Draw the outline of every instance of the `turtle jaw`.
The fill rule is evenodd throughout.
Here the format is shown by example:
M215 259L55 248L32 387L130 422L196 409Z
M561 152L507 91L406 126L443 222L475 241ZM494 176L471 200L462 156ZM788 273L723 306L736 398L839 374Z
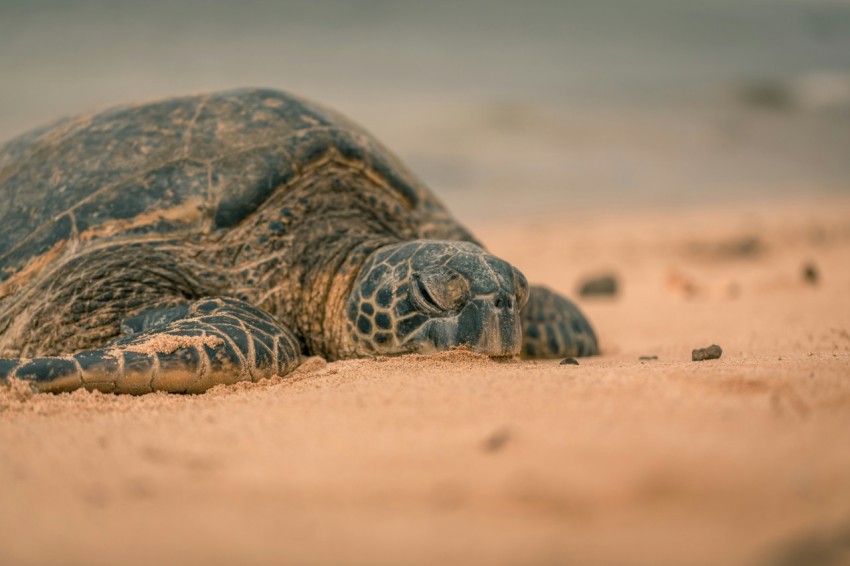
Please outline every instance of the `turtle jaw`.
M421 353L429 353L449 350L458 347L462 347L494 357L506 357L515 356L520 353L522 339L521 322L518 309L515 304L506 306L504 300L476 299L465 306L457 316L445 319L432 319L407 344L409 350Z

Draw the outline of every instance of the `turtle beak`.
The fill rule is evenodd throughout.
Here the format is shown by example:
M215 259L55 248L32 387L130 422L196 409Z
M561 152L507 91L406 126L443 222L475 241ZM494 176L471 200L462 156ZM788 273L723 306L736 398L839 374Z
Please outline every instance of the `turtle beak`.
M406 351L415 351L421 353L431 353L450 350L455 347L467 347L473 351L496 357L514 356L519 354L521 349L522 335L519 305L509 294L499 292L489 296L476 298L466 304L460 312L452 318L433 320L407 342Z
M521 345L521 324L518 305L513 298L504 293L500 292L492 297L475 299L467 304L461 312L458 318L457 337L457 344L466 345L474 351L479 352L492 356L511 356L519 354Z

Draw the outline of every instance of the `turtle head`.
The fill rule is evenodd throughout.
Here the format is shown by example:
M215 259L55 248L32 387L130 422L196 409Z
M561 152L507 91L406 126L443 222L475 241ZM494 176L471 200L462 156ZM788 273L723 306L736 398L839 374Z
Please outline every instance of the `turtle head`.
M528 285L524 276L514 267L471 243L417 240L383 247L372 253L360 271L348 300L346 310L348 327L357 353L361 355L413 353L431 353L461 346L493 356L518 355L522 341L520 311L528 298Z

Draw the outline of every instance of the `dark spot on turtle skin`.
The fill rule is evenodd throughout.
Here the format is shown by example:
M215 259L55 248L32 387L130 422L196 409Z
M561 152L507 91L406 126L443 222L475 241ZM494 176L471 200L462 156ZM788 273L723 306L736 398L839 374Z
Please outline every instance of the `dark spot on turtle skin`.
M276 324L256 318L254 318L246 325L250 328L260 330L260 336L265 335L269 337L273 337L279 333L279 329Z
M526 334L531 338L536 339L540 337L540 333L539 328L537 325L530 325L526 330Z
M18 367L21 361L16 359L0 359L0 375L7 377Z
M457 335L459 344L473 345L478 343L481 337L482 329L480 310L475 303L471 303L462 313L458 318L458 326Z
M417 246L411 245L405 245L399 247L391 252L388 257L385 258L385 261L390 264L398 264L411 258L417 250Z
M281 221L273 220L268 223L268 228L270 232L277 234L286 234L286 227Z
M372 315L374 312L374 308L371 303L364 302L361 306L361 310L364 314L368 315Z
M388 343L392 339L392 335L388 333L378 333L373 337L376 344L382 345Z
M370 334L372 330L372 323L366 316L360 315L357 320L357 327L360 332L364 334Z
M254 340L255 345L254 364L256 368L268 367L272 365L273 359L273 355L268 346L256 340Z
M361 295L366 298L371 298L382 281L389 272L389 270L385 265L380 265L370 271L368 276L361 286Z
M393 275L397 280L401 280L406 279L409 272L408 264L406 262L396 266L393 271Z
M536 345L531 343L526 343L524 346L524 350L526 355L532 357L534 357L538 355L538 353Z
M386 330L390 329L392 325L390 317L387 313L382 312L375 315L375 323L377 327L381 329Z
M119 363L118 359L110 356L106 358L101 351L94 350L92 351L84 351L74 355L75 360L77 361L84 372L89 372L96 371L111 374L117 374L119 370Z
M39 358L25 363L18 368L16 375L18 378L30 381L48 383L55 379L76 374L77 370L73 361L56 358Z
M149 355L127 351L123 352L125 373L132 374L134 373L139 374L152 372L154 365L153 358Z
M416 310L412 303L406 300L401 300L394 306L393 310L396 317L402 317L411 313Z
M558 321L558 333L563 343L563 347L569 348L572 346L574 334L570 331L569 326L566 321ZM578 334L581 334L580 330L575 332Z
M385 308L387 308L391 305L393 296L392 289L386 286L380 289L376 295L375 299L378 306Z
M410 293L410 287L408 283L404 283L399 286L396 291L397 296L402 297L408 297Z
M330 188L332 192L337 193L341 193L346 191L349 186L347 182L339 178L330 178Z
M547 344L550 350L553 354L557 354L560 350L560 346L555 329L552 325L548 324L546 325L547 337Z
M171 371L189 372L194 374L198 372L201 366L201 358L198 350L192 347L183 347L167 354L157 353L156 355L159 359L159 370L160 374L167 373ZM245 348L242 352L248 352ZM225 351L230 349L221 349Z
M418 314L399 321L396 325L396 330L400 337L404 337L408 336L412 332L418 329L428 321L428 317L422 314Z
M282 208L280 211L280 216L284 218L291 218L293 215L292 211L287 208Z
M357 303L355 302L350 302L347 306L347 312L349 321L354 320L357 316L358 312Z
M224 332L230 340L236 347L236 349L244 354L248 354L251 341L251 337L240 326L219 322L215 325L219 330ZM211 324L214 319L206 317L204 321L208 324ZM181 334L189 334L189 332L185 330L181 330Z

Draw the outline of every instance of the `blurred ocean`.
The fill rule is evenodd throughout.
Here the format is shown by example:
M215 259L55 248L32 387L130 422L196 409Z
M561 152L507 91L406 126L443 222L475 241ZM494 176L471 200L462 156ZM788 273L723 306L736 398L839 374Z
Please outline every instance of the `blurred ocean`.
M248 85L284 88L329 104L364 125L395 151L461 215L579 211L589 208L691 203L720 199L798 198L850 194L850 2L818 0L564 0L388 1L384 0L214 1L0 0L0 140L63 116L125 102Z

